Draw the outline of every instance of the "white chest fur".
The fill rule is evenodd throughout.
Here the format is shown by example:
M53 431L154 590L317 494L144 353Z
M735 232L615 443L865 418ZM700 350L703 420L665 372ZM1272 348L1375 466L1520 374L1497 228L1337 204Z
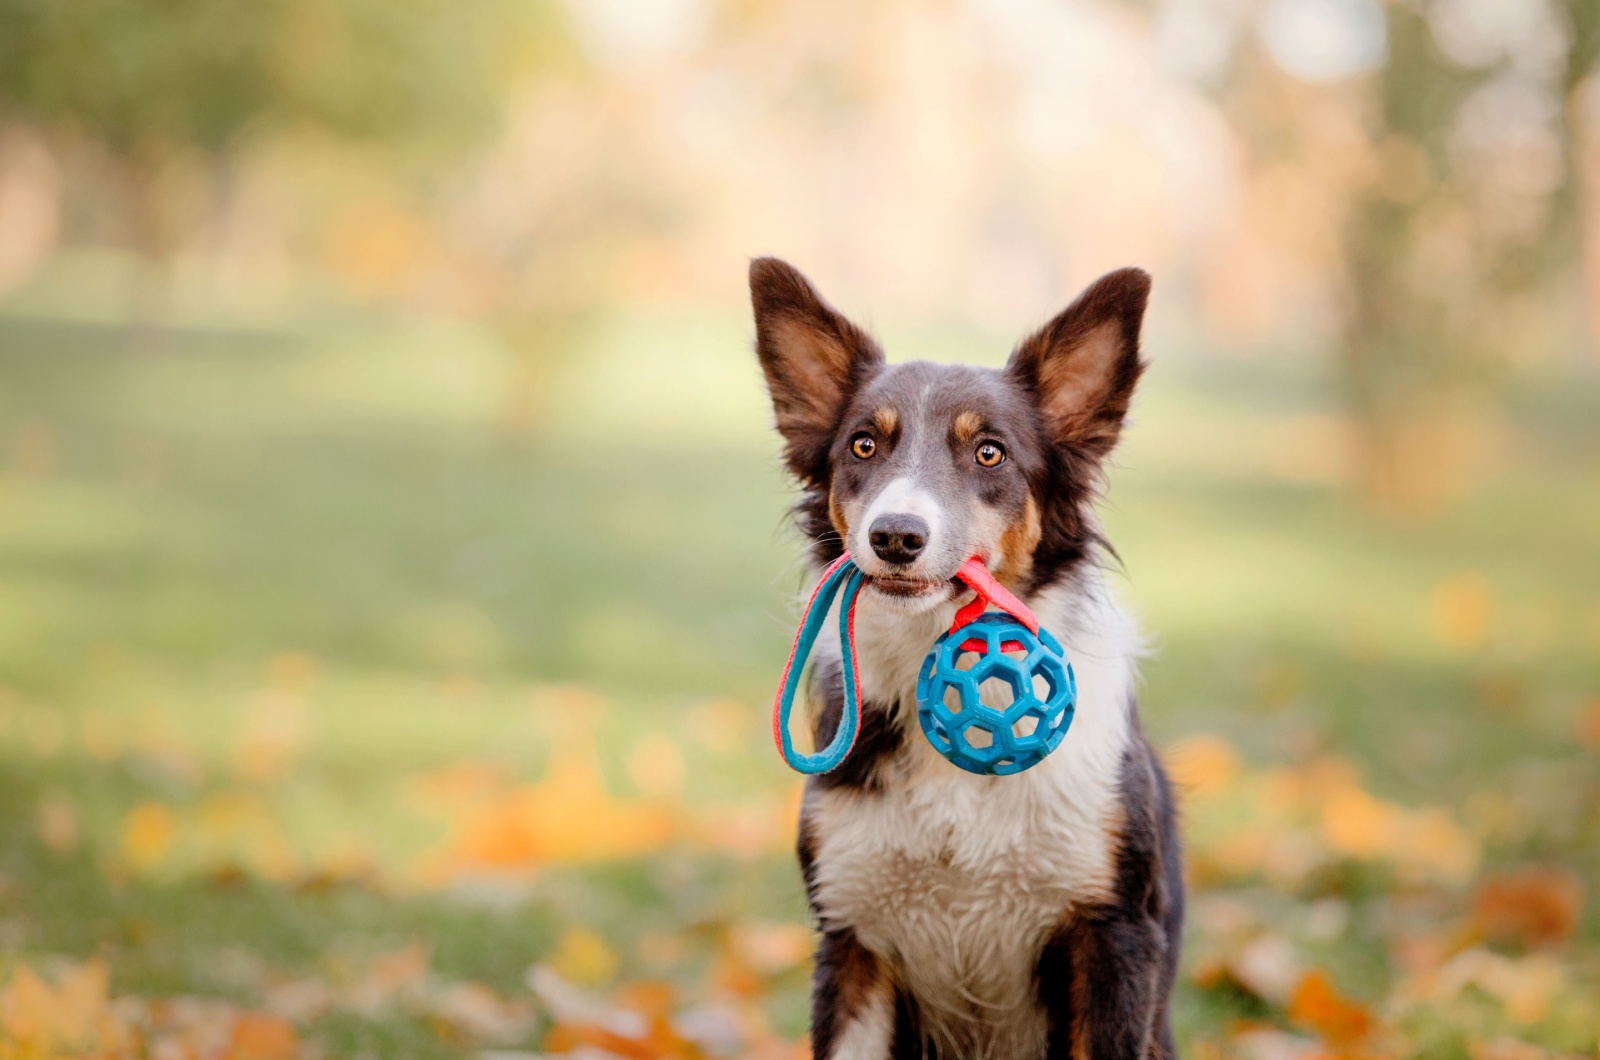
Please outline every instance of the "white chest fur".
M1096 580L1049 592L1032 601L1042 623L1060 639L1077 676L1078 700L1073 725L1059 748L1033 769L1011 777L981 777L966 773L940 757L922 735L915 721L915 674L931 643L948 624L954 607L919 616L901 615L867 593L858 608L856 638L864 697L878 703L896 703L897 722L907 728L906 751L881 769L882 790L814 789L807 798L808 822L816 841L815 896L824 924L850 927L864 945L890 964L899 980L917 997L926 1031L935 1041L960 1055L1021 1055L1041 1053L1047 1026L1033 995L1033 974L1044 940L1071 908L1107 895L1113 877L1121 760L1130 734L1129 701L1138 633Z

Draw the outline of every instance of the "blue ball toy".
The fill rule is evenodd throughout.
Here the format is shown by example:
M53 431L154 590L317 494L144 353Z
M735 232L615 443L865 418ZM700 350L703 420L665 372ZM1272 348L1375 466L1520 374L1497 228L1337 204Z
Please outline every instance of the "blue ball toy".
M1075 677L1059 642L1039 625L1031 610L996 581L978 557L971 558L956 576L976 593L975 599L958 611L950 629L935 641L920 670L916 689L919 725L932 746L956 766L979 775L1010 775L1029 769L1060 745L1073 719L1076 699ZM774 705L773 732L775 743L787 763L798 772L817 775L836 768L849 755L860 727L860 692L854 640L854 605L866 577L845 553L825 571L805 610ZM845 705L839 725L829 746L807 756L794 749L788 723L804 665L836 596L840 598L839 619Z
M1043 628L1037 634L1008 614L989 611L962 628L943 634L923 662L917 685L918 717L922 730L932 745L956 766L976 774L1003 775L1021 772L1035 765L1060 744L1073 720L1076 694L1073 671L1056 639Z

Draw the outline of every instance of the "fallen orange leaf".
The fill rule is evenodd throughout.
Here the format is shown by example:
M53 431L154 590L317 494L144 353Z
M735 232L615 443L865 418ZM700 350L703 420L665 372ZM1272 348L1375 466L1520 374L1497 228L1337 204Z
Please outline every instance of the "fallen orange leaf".
M0 995L0 1032L13 1041L33 1048L46 1057L53 1052L102 1046L114 1034L109 1003L109 967L101 960L91 960L65 969L51 982L25 966L18 968Z
M457 867L509 869L534 867L543 862L585 863L635 856L658 850L678 833L678 824L670 813L646 802L617 799L607 790L592 740L586 737L577 744L568 744L554 760L546 777L536 784L518 787L477 812L468 815L450 846L436 857L446 872Z
M299 1043L295 1028L287 1021L279 1017L263 1013L245 1012L235 1018L226 1060L291 1060L296 1055Z
M597 1048L631 1060L701 1060L703 1052L697 1045L681 1037L663 1015L650 1020L648 1032L642 1038L631 1038L604 1028L587 1025L556 1025L546 1037L543 1047L550 1052L567 1052L584 1047Z
M1541 866L1529 866L1515 871L1493 875L1484 881L1474 898L1473 915L1475 925L1488 940L1524 946L1537 946L1565 941L1577 930L1583 901L1583 886L1577 876L1564 870Z
M1366 1008L1340 994L1326 974L1320 970L1313 970L1304 976L1295 990L1289 1004L1289 1017L1292 1022L1314 1032L1335 1048L1345 1050L1358 1045L1372 1034L1377 1026L1377 1020Z
M1579 739L1589 750L1600 752L1600 697L1590 701L1578 720L1577 729Z
M587 1025L557 1024L547 1035L543 1044L545 1051L552 1053L565 1053L584 1048L598 1049L631 1060L658 1060L663 1054L657 1052L650 1040L630 1038L603 1028Z

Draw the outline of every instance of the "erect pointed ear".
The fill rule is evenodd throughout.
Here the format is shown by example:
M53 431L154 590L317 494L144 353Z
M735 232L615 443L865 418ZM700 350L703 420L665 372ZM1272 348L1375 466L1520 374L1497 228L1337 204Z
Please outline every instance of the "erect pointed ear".
M1138 268L1125 268L1101 277L1064 311L1015 348L1006 371L1032 392L1049 436L1055 443L1074 447L1098 461L1114 447L1136 383L1145 366L1140 359L1139 334L1151 284L1150 276Z
M773 403L777 428L786 440L785 457L791 472L809 484L820 485L827 480L827 457L850 393L885 361L881 350L870 337L827 304L797 270L779 259L762 257L751 260L749 279L757 335L756 348Z

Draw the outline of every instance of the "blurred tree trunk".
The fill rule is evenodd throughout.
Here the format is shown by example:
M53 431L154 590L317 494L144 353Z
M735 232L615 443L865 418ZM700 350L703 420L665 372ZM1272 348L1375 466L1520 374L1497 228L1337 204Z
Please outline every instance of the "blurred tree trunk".
M1409 507L1430 503L1454 486L1458 470L1450 442L1451 409L1482 355L1476 334L1453 318L1450 292L1475 279L1468 274L1467 247L1460 248L1459 271L1425 293L1415 272L1415 246L1425 226L1446 223L1446 216L1465 205L1449 201L1456 195L1446 141L1448 129L1471 82L1453 72L1435 52L1425 20L1417 12L1390 6L1389 60L1377 76L1373 137L1378 170L1370 184L1356 193L1344 237L1350 304L1342 357L1348 405L1356 431L1355 469L1359 486L1368 498L1382 506Z
M1573 220L1568 235L1578 244L1575 253L1584 264L1587 282L1585 292L1591 341L1600 346L1600 79L1600 4L1591 0L1567 0L1565 5L1574 40L1566 70L1563 116L1570 148L1567 155L1569 171L1564 190L1566 215Z
M1507 204L1493 202L1492 174L1470 171L1456 136L1464 102L1502 70L1460 68L1439 52L1424 13L1407 5L1387 4L1390 58L1375 78L1373 129L1377 170L1374 179L1356 193L1344 238L1350 309L1342 357L1349 407L1357 432L1356 472L1362 492L1381 507L1429 507L1456 492L1484 452L1496 418L1494 390L1512 351L1540 340L1527 307L1555 273L1579 261L1582 190L1574 94L1592 69L1600 42L1600 5L1591 0L1565 0L1568 28L1566 62L1554 89L1561 111L1559 174L1548 194Z
M131 246L137 257L129 293L129 326L132 344L137 348L145 348L157 342L171 306L174 261L180 237L163 189L162 172L165 161L164 153L151 147L135 147L120 156L120 171Z

